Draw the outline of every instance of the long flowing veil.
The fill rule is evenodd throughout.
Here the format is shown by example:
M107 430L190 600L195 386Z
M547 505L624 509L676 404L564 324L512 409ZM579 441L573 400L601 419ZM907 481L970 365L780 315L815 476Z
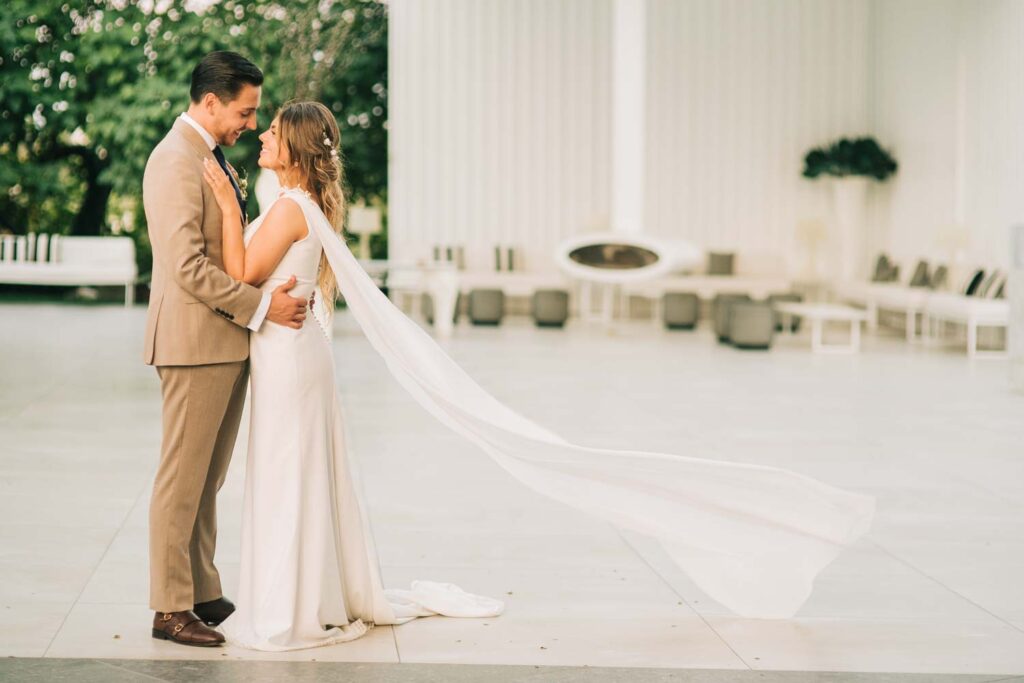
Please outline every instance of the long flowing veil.
M479 446L498 465L531 489L623 528L657 539L671 559L707 594L742 617L785 618L793 616L812 591L814 578L839 552L869 530L874 510L874 498L841 490L808 477L777 468L708 460L685 455L588 447L570 443L499 402L467 375L417 323L410 319L379 290L312 200L294 192L310 227L318 236L349 308L374 349L382 356L390 372L420 405L448 427Z

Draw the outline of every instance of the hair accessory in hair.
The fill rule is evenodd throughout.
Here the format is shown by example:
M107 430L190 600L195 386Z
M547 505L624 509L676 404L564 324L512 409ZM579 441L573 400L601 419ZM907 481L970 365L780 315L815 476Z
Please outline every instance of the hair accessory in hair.
M330 157L337 159L338 155L337 149L333 145L330 140L330 139L325 130L324 135L322 142L329 149Z

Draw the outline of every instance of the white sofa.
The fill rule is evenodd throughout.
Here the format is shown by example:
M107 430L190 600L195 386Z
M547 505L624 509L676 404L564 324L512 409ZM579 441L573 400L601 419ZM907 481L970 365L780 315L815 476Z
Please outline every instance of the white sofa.
M46 234L31 234L27 236L5 236L0 239L0 284L84 286L116 285L125 287L125 307L134 303L134 287L138 274L132 238L120 236L89 237L81 236L58 236L52 239Z
M970 357L981 355L977 348L978 328L987 326L1008 328L1009 319L1009 302L1005 300L931 289L927 287L911 287L908 283L890 282L848 282L837 287L837 295L843 301L864 307L868 311L870 329L877 329L879 312L885 309L905 314L907 340L912 341L917 338L918 330L917 320L920 315L920 333L923 341L934 341L937 328L936 323L949 322L965 326L967 334L967 352ZM1000 352L985 355L1004 355Z
M934 291L926 287L911 287L905 283L893 282L850 282L841 284L837 289L838 296L842 301L864 307L868 314L868 328L876 331L879 323L879 313L882 309L903 313L906 320L906 339L913 342L917 335L918 326L917 322L918 316L923 316L926 303Z
M950 322L966 326L968 356L975 357L982 355L1000 357L1007 355L1005 351L989 352L980 352L977 348L978 327L1001 327L1008 330L1010 309L1008 299L990 299L951 293L936 292L931 294L926 301L923 313L922 328L925 339L929 341L934 340L936 335L935 323Z

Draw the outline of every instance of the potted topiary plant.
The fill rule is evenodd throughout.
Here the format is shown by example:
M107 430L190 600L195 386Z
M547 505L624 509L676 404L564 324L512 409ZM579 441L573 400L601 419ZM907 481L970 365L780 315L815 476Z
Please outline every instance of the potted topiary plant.
M814 179L822 174L839 178L858 177L865 177L883 181L896 172L898 163L871 137L852 139L843 138L826 147L813 148L805 157L804 177Z
M853 279L866 261L863 251L863 233L865 226L866 197L870 180L883 181L896 172L897 164L890 154L880 146L874 138L864 137L853 139L840 139L827 146L812 149L805 155L803 177L814 179L824 175L831 178L835 224L837 233L832 241L837 269L845 281Z

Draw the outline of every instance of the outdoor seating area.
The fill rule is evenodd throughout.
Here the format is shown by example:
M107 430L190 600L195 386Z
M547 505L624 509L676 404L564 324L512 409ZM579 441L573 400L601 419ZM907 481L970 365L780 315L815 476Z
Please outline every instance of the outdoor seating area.
M610 302L612 323L646 317L669 331L692 331L705 324L720 342L742 349L769 351L777 333L800 334L802 319L809 323L803 330L810 339L809 348L816 353L860 353L862 334L889 334L890 322L902 323L906 341L941 351L962 348L970 358L1006 357L1006 334L1009 323L1008 274L998 269L971 271L957 291L950 291L948 267L940 265L931 270L927 261L918 262L904 282L899 280L900 267L883 254L877 258L872 280L827 283L808 294L797 291L799 284L780 277L734 276L727 272L716 274L671 274L637 285L607 286L597 291ZM464 273L454 269L460 306L463 301L468 325L499 325L506 315L529 315L538 326L563 327L567 324L587 322L579 284L567 279L561 287L551 288L556 279L526 272ZM421 311L427 324L434 324L429 294L422 294ZM997 348L982 348L979 337L989 332ZM414 279L405 278L398 295L415 290ZM647 302L646 310L639 310L634 299ZM825 335L846 340L826 342Z

